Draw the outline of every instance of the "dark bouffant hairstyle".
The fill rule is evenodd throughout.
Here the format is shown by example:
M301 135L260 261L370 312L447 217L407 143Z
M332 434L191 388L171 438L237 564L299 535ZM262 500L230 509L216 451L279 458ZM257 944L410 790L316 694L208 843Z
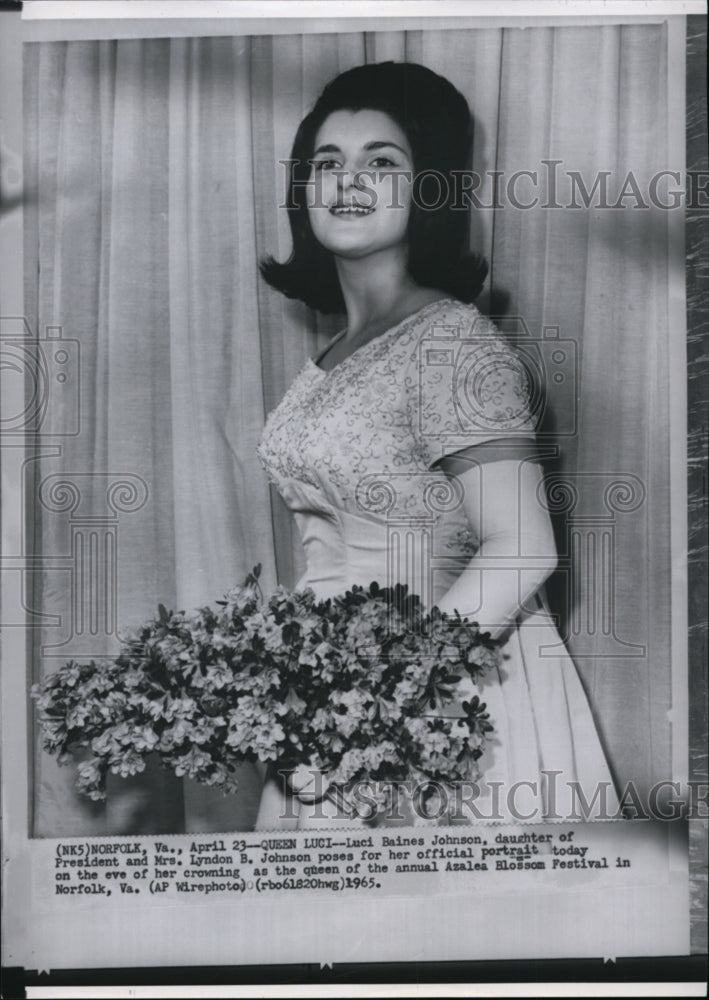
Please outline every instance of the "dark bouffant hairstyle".
M488 269L481 257L468 252L469 214L459 205L454 207L456 188L452 172L467 170L471 164L473 129L471 115L466 99L448 80L419 64L386 62L356 67L339 75L327 85L313 108L300 124L294 141L289 168L288 210L293 246L290 258L283 264L268 256L259 265L265 281L282 293L326 314L344 312L344 303L332 254L315 239L308 216L306 186L310 176L316 136L325 119L336 110L378 110L388 115L404 132L412 148L415 183L408 228L408 270L416 283L440 289L465 302L470 302L479 294ZM420 205L436 205L428 210Z

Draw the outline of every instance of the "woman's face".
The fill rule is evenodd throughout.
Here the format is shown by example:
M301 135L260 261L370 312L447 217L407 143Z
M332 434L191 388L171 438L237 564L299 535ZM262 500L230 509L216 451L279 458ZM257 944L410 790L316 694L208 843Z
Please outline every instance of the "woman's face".
M340 110L332 113L323 123L316 136L308 198L308 213L314 235L323 246L335 254L347 258L360 258L405 244L410 210L413 169L413 156L409 142L400 127L384 112L365 109L357 111Z

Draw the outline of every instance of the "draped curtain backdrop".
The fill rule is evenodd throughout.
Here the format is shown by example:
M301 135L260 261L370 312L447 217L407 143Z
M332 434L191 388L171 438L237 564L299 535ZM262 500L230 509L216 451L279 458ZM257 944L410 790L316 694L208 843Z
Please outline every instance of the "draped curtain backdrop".
M41 336L65 341L48 351L52 388L41 437L27 467L30 554L41 557L42 570L31 575L29 592L36 677L67 660L115 654L118 630L149 617L159 603L185 609L216 599L260 562L266 587L296 580L302 558L289 518L268 485L253 452L264 422L301 366L340 325L274 293L258 278L257 260L269 252L284 260L290 249L283 168L297 125L329 78L354 65L391 59L420 62L449 78L468 97L476 122L474 168L486 178L478 192L485 205L492 199L493 171L537 170L540 184L519 180L519 201L547 197L544 161L558 160L558 204L570 196L563 172L577 170L589 189L597 172L609 170L615 194L630 170L642 182L667 165L666 36L664 27L618 25L47 43L26 45L26 311ZM561 569L551 589L617 779L643 789L670 775L670 605L668 420L667 215L660 210L585 208L578 196L576 209L478 209L471 220L471 242L490 262L491 274L479 305L508 328L541 344L549 373L545 428L555 429L560 453L549 457L549 497L557 511ZM73 772L35 751L34 832L37 836L244 829L254 820L259 788L252 771L244 769L241 794L227 798L154 769L136 778L111 780L107 804L87 803L75 795ZM553 328L567 344L552 358Z

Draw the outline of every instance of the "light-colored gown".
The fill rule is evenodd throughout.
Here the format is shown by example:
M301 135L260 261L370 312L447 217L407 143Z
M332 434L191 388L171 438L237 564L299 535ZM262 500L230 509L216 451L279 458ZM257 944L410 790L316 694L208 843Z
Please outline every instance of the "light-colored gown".
M328 373L309 360L267 422L257 453L268 475L294 515L303 542L307 568L297 587L311 587L319 598L342 593L353 585L406 583L429 606L439 600L470 561L478 544L463 511L455 482L434 466L443 456L491 441L535 437L524 374L517 356L491 323L473 306L449 299L432 302L353 353ZM522 608L506 638L501 669L477 685L496 730L481 761L480 795L469 819L526 817L535 820L565 816L580 800L568 783L578 782L588 802L600 782L611 810L615 801L609 770L581 682L539 591ZM295 824L279 821L278 799L272 787L257 824L261 828ZM521 554L534 563L534 552Z

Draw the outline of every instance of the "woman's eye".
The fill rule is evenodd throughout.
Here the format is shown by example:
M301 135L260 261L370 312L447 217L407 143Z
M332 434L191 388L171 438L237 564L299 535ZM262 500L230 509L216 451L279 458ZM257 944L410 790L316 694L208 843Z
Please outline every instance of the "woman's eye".
M314 163L314 168L316 171L320 171L328 169L334 169L338 167L338 162L334 160L330 159L327 160L323 159L324 160L319 160Z
M373 159L371 165L378 168L387 168L396 166L393 160L388 157L384 156L380 156Z

